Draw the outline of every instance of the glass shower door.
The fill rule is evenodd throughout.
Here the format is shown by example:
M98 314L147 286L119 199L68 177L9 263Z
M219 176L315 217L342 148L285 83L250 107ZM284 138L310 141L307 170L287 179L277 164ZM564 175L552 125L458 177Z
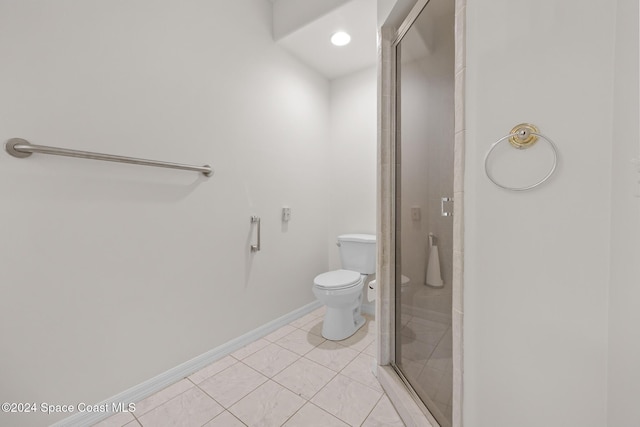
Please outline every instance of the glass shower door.
M441 426L450 426L452 417L452 266L453 262L451 200L453 193L454 125L454 0L429 0L396 46L397 97L396 102L396 154L397 158L396 189L396 332L395 366Z

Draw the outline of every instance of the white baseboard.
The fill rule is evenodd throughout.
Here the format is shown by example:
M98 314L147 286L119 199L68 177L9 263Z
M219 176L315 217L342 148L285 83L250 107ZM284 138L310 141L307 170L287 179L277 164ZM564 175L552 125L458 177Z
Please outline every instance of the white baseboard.
M252 342L267 335L285 325L322 306L321 302L317 300L259 327L247 333L177 366L144 382L99 403L105 407L111 408L113 404L124 403L125 408L130 402L137 402L157 392L205 367L219 359ZM98 413L83 412L79 413L55 423L50 427L85 427L90 426L115 414L110 412Z

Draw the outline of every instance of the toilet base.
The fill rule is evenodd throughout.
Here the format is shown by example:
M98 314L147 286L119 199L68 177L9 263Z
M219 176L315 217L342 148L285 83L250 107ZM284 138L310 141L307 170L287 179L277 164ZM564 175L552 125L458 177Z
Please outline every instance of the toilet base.
M337 341L343 340L353 335L365 324L366 320L361 314L361 306L362 298L360 295L355 306L351 308L334 308L327 306L326 312L323 321L322 336L328 340Z

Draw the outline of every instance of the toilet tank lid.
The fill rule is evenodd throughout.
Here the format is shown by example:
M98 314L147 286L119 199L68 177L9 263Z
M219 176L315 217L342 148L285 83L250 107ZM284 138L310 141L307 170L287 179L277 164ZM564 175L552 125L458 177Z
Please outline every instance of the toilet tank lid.
M372 243L376 243L376 236L372 234L344 234L339 236L338 237L338 241L348 241L355 242Z

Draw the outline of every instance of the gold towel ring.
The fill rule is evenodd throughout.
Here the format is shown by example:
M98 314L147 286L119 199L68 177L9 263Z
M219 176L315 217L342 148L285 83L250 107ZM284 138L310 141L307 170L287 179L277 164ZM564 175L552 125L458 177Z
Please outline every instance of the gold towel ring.
M552 176L556 169L558 160L558 152L556 144L549 138L539 133L538 128L532 124L524 123L514 127L509 134L501 138L492 145L486 154L484 163L485 167L485 172L488 178L498 187L511 191L524 191L532 189L540 185L546 181ZM491 154L496 147L502 142L508 139L511 145L518 149L526 149L532 146L537 142L539 138L544 139L552 149L554 157L552 167L542 179L534 184L523 187L511 187L500 184L494 178L489 171L488 166L488 161Z

